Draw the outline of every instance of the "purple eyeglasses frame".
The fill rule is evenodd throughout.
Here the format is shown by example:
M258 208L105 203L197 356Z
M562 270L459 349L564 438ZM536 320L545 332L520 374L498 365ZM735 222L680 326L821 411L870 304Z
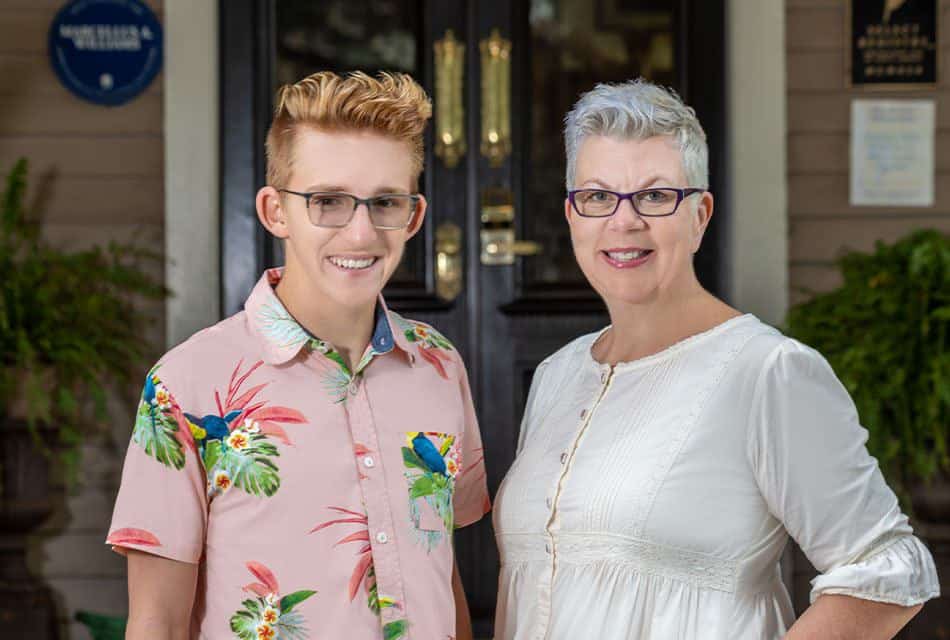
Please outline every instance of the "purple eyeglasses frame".
M679 206L685 198L698 193L704 193L708 189L698 188L653 187L625 193L604 189L587 188L571 190L567 192L568 199L574 210L579 216L590 218L604 218L614 215L623 201L628 199L638 215L645 217L667 217L675 214ZM575 198L577 194L583 192L602 192L617 196L618 200L614 209L611 213L600 216L594 216L582 213L578 208ZM668 191L677 193L677 200L671 212L666 214L644 214L637 207L634 197L639 194L653 191Z

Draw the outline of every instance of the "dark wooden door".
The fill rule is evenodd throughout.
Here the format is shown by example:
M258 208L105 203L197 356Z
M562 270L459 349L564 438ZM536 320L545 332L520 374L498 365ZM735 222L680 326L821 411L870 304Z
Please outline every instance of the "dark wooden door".
M253 195L263 183L263 146L274 87L320 69L400 70L412 74L433 95L436 115L427 139L423 190L431 204L423 233L408 245L405 260L385 293L391 306L410 316L433 323L455 343L466 359L482 430L490 491L493 495L514 457L520 420L534 368L543 358L578 335L598 329L609 322L603 307L575 265L563 212L565 162L561 132L564 115L579 95L597 83L621 81L642 75L677 89L696 109L709 134L712 183L719 208L696 265L701 279L713 292L722 292L727 196L724 192L724 107L723 2L707 0L530 0L223 0L221 6L222 84L222 308L229 314L237 311L263 268L280 262L279 249L257 228ZM489 518L458 533L457 551L478 637L491 637L499 565ZM454 291L444 266L451 263L451 229L458 233L460 277ZM465 56L455 73L435 52L453 48L450 39ZM515 250L541 252L527 257L506 255L513 242ZM461 93L440 92L456 78Z

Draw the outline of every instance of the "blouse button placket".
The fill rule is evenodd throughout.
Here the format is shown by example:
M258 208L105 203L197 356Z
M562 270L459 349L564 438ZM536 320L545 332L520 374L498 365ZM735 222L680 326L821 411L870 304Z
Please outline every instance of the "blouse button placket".
M602 371L600 378L601 385L591 408L582 410L580 415L582 422L580 427L575 434L568 451L562 452L560 457L561 469L557 479L554 496L545 500L551 511L545 528L548 538L545 544L545 553L550 556L548 571L549 578L548 584L544 585L540 598L546 600L548 614L550 607L550 595L553 590L554 579L557 568L557 545L554 534L554 530L558 517L558 502L580 440L590 424L594 412L606 394L613 377L614 369L612 366ZM539 638L549 638L549 614L541 621L541 634Z

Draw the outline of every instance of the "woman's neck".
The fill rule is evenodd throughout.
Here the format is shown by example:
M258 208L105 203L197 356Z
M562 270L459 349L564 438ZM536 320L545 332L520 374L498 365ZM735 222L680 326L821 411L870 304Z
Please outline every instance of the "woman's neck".
M658 353L691 336L699 334L742 314L702 288L697 282L695 287L675 296L662 297L645 304L608 303L611 320L611 328L603 334L591 350L596 361L613 365L622 362L630 362Z

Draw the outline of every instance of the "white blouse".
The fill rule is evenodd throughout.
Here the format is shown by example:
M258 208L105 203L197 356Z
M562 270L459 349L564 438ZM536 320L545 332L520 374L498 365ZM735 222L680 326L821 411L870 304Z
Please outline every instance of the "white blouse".
M821 594L841 594L908 606L940 595L933 557L916 537L865 446L867 438L850 397L820 354L746 314L651 356L612 367L595 362L589 351L598 334L582 336L547 359L537 368L521 430L518 455L499 491L493 515L501 562L496 640L552 640L585 638L644 640L779 639L795 620L778 562L790 534L822 574L813 581L812 600Z

